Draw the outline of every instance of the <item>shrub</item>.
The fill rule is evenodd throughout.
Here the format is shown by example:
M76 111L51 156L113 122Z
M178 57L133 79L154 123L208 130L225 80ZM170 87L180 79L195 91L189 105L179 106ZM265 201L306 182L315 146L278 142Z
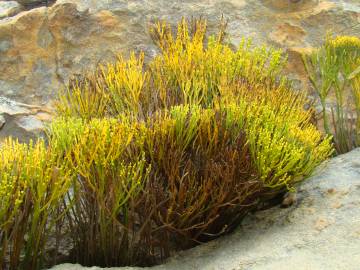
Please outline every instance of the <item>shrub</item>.
M320 134L309 122L309 113L286 104L281 108L273 108L264 97L261 102L241 100L237 102L219 104L219 108L202 108L198 105L179 105L160 111L141 124L129 117L114 119L93 120L60 119L52 124L53 135L50 140L51 146L67 140L63 149L67 162L78 178L75 188L76 202L69 213L69 217L76 255L75 261L88 265L98 264L103 266L153 263L179 249L188 248L227 232L234 228L245 214L256 207L263 200L287 189L292 189L296 183L309 174L323 159L331 154L329 138L323 141Z
M69 89L62 93L56 107L59 115L79 117L86 119L97 118L107 116L116 116L123 113L132 115L144 119L158 110L171 108L171 106L185 104L199 105L203 107L212 107L219 97L229 96L230 92L224 93L224 89L232 86L230 90L245 88L256 88L269 89L287 86L287 79L280 74L287 60L282 55L282 51L264 47L253 47L250 40L243 40L237 50L233 51L230 46L222 42L222 30L217 36L205 37L206 23L203 19L193 23L192 32L188 28L188 24L184 19L178 26L178 35L174 38L167 24L160 22L150 30L154 39L159 45L161 53L145 66L142 52L137 58L133 53L128 61L120 57L115 63L100 67L96 72L70 84Z
M52 125L50 139L50 144L57 146L58 150L69 165L69 169L77 178L72 187L71 200L75 203L70 206L70 210L67 215L67 220L69 225L74 246L72 257L74 261L89 265L97 264L102 266L128 264L136 262L137 258L141 258L143 249L142 243L148 239L140 233L144 228L134 229L141 224L146 227L144 220L147 216L146 209L142 208L143 213L132 211L144 202L144 186L148 177L150 165L145 162L144 154L139 146L141 138L135 125L131 125L114 120L92 120L90 124L84 124L80 119L65 120L58 119ZM136 231L140 231L138 236Z
M360 101L359 97L360 89L360 72L356 70L360 67L360 39L356 37L343 36L335 37L328 36L324 45L317 49L309 56L304 55L303 60L311 82L319 96L322 108L322 119L325 132L333 135L337 153L345 153L356 147L360 146ZM331 99L333 95L336 98L334 104L328 104Z
M0 206L0 265L2 269L37 269L43 266L45 256L44 252L46 243L51 233L53 232L55 223L61 219L65 210L61 206L62 200L67 192L70 185L70 174L65 170L63 170L63 162L51 149L46 148L43 141L39 141L28 145L19 143L11 139L7 139L0 148L0 193L1 197Z
M254 47L245 39L235 52L224 41L225 33L223 27L217 36L205 37L206 23L203 19L188 24L184 19L178 26L177 36L173 35L168 25L160 21L150 32L160 48L160 54L149 63L144 64L144 55L131 54L129 61L119 57L116 63L100 67L96 72L70 84L57 103L58 116L48 129L48 147L39 142L48 161L40 170L54 167L64 181L56 187L50 186L50 194L58 194L53 204L47 204L40 209L55 209L64 220L53 219L51 214L42 224L66 224L62 229L73 246L69 260L87 265L112 266L154 264L171 255L174 251L190 247L231 231L247 213L273 197L290 190L332 153L331 138L322 136L310 122L312 111L304 110L305 97L291 89L291 85L281 73L286 60L279 50L263 47ZM41 254L47 253L46 236L38 250ZM5 147L3 157L12 156L11 147ZM32 181L44 182L45 173ZM42 237L47 234L41 230L37 232ZM50 234L59 234L51 230L45 230ZM32 156L31 150L26 156Z

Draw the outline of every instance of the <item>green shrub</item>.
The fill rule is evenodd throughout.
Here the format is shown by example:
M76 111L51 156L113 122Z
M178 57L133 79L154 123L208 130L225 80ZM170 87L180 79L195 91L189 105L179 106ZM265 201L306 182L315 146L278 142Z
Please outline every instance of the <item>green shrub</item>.
M3 235L13 239L15 234L22 240L27 232L43 243L36 251L40 254L48 254L47 234L58 236L59 232L51 229L53 224L67 234L64 239L70 239L73 247L68 260L86 265L113 266L154 264L169 256L176 250L188 248L231 231L246 214L270 198L288 190L292 191L296 184L308 176L317 165L332 154L331 138L322 136L310 122L312 112L302 109L306 99L302 94L293 91L281 71L286 61L279 50L263 47L254 47L245 39L235 52L224 41L224 28L216 36L206 37L206 22L201 20L188 24L184 19L178 26L177 36L173 36L168 25L159 22L150 32L160 48L160 54L148 63L144 64L144 55L131 54L129 61L120 58L115 63L100 67L96 72L70 84L69 88L61 95L56 107L58 115L47 131L49 147L40 142L35 145L51 156L42 155L40 160L48 160L35 172L47 172L32 175L32 182L45 183L53 169L61 180L58 185L49 185L49 189L33 194L30 201L45 194L58 194L51 202L42 201L40 209L46 213L57 213L60 219L53 218L52 214L42 216L43 229L36 232L24 227L23 234L9 232ZM7 164L18 164L11 147L3 147L1 161L11 160ZM34 246L36 242L26 242L26 247L18 246L17 260L22 261L20 253L28 247ZM1 238L2 251L13 251L6 238ZM0 183L5 182L12 167L0 172ZM36 211L28 210L29 220L38 215ZM16 207L10 208L10 214L19 211ZM24 145L16 144L19 148L34 149ZM26 158L35 154L31 151L26 151ZM17 176L10 181L22 183ZM26 186L20 188L16 185L16 189L27 190ZM17 202L16 196L9 201ZM4 204L1 211L9 208ZM22 167L15 172L22 173Z
M240 85L246 89L260 87L264 89L283 87L287 84L287 79L280 74L287 60L282 55L282 51L264 47L253 47L250 40L243 40L235 52L227 45L220 41L221 32L216 36L205 38L206 22L201 20L194 23L193 36L189 32L187 21L183 20L178 27L178 34L175 38L171 33L170 27L164 23L158 23L151 31L155 41L159 44L161 53L145 66L143 53L136 57L133 53L127 62L121 57L113 64L102 66L94 73L70 85L69 89L62 93L56 107L59 115L66 116L80 117L84 119L99 118L106 116L115 116L125 113L144 119L158 110L171 108L171 106L185 104L199 105L203 107L213 107L220 95L224 99L229 93L224 94L225 88L233 87L229 91L241 89Z
M39 141L35 144L31 142L28 146L9 139L2 144L0 151L0 194L1 198L0 205L0 265L2 269L38 269L43 265L45 254L44 253L46 243L51 233L53 233L55 223L61 224L59 222L65 211L61 206L62 200L68 191L71 180L71 176L69 172L64 169L63 161L51 149L46 148L43 141Z
M146 163L144 155L138 146L138 151L131 151L132 144L137 145L136 138L138 130L133 126L113 120L93 120L88 126L78 120L69 121L59 120L53 123L50 145L59 145L58 149L64 154L64 159L69 165L69 169L77 178L72 187L74 203L71 207L67 217L71 232L71 237L74 243L74 252L73 257L76 261L89 265L95 264L103 266L133 263L137 255L141 256L143 238L135 234L134 227L146 217L146 212L136 213L132 210L142 203L144 198L143 189L151 167ZM56 142L68 141L62 144Z
M319 96L322 108L322 119L325 132L333 135L337 153L345 153L356 147L360 146L360 74L359 70L360 64L360 39L356 37L342 36L334 38L328 36L324 45L316 49L310 56L304 55L303 60L311 82ZM335 102L331 104L332 95Z
M296 183L311 173L314 167L331 154L329 138L323 141L321 135L309 122L309 114L298 107L293 108L288 104L280 108L274 108L265 102L243 101L220 104L218 108L202 108L198 105L178 105L158 112L141 124L128 118L94 120L59 119L52 124L50 143L55 145L72 137L63 149L66 161L78 177L75 189L76 202L69 217L76 252L75 261L88 265L94 264L103 266L152 263L170 255L174 250L192 247L196 243L206 241L231 230L247 212L255 208L263 199L264 194L277 194L287 189L292 189ZM127 170L129 174L123 179L123 170ZM132 175L135 163L138 170Z

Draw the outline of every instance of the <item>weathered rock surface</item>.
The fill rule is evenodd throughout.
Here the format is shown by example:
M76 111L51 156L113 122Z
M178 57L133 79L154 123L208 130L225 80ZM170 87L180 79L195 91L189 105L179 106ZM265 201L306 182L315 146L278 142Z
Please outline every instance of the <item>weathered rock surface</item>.
M50 7L41 7L22 12L12 17L0 20L0 96L21 102L43 106L55 98L60 88L64 87L70 77L95 68L96 64L114 60L117 54L121 53L126 56L132 50L145 52L146 56L150 57L157 53L157 49L153 44L148 33L148 26L157 19L164 19L175 25L184 16L188 18L202 16L209 20L209 28L212 32L223 14L229 21L228 33L231 40L235 46L245 37L251 37L256 44L268 43L282 47L289 53L289 68L291 77L297 80L298 88L306 88L308 83L302 65L299 51L320 44L328 30L338 33L360 35L360 4L358 0L221 0L170 0L59 0ZM33 0L18 0L25 5L53 3L55 1Z
M18 2L14 1L0 1L0 19L1 19L13 16L19 13L23 10L23 8Z
M149 268L155 270L255 270L286 270L290 269L299 270L309 269L314 270L358 270L360 265L360 147L350 153L336 157L327 164L317 170L318 171L299 188L297 203L290 208L282 209L277 207L259 212L246 218L241 226L232 234L179 254L163 265ZM52 270L72 270L101 269L95 267L87 268L76 265L65 264L52 268ZM134 270L143 268L123 267L110 269Z
M51 111L42 106L30 105L13 101L4 97L0 97L0 142L8 136L12 136L18 138L22 142L27 142L31 139L35 141L38 137L43 135L44 123L51 121Z

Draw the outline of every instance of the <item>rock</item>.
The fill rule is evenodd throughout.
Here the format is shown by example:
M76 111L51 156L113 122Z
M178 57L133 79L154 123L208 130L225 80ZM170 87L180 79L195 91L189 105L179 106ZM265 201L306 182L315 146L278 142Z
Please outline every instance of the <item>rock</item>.
M5 125L6 121L3 115L1 113L0 115L0 131L1 129L4 125Z
M24 116L16 120L16 124L27 132L35 132L42 131L44 127L43 122L37 119L36 117L32 116Z
M301 27L296 25L294 25L287 22L283 24L281 24L276 26L276 29L269 34L269 38L274 42L280 43L286 45L290 47L299 44L303 43L306 35L306 31Z
M64 86L70 75L81 73L96 66L100 60L109 61L116 57L116 53L121 52L125 42L123 42L128 34L124 29L124 24L113 13L106 11L90 14L86 11L79 11L75 4L67 3L48 8L43 7L24 12L12 20L0 24L0 95L19 101L31 104L42 104L57 96L57 91Z
M3 116L5 123L1 129L0 127L0 144L6 137L12 137L16 139L20 142L28 143L30 140L35 141L40 137L44 137L43 124L36 116L13 116L5 114Z
M31 138L31 140L35 140L39 137L43 136L44 123L51 121L51 111L45 107L30 105L22 103L17 102L0 96L0 141L9 136L19 139L19 141L24 142L28 142Z
M297 202L297 194L294 192L288 192L285 196L282 202L281 203L281 207L286 208L291 206Z
M30 111L26 106L22 106L22 104L4 97L1 97L0 95L0 112L3 114L15 115L28 114L30 113Z
M1 19L13 16L17 14L23 10L23 8L18 2L14 1L4 1L0 2L0 19Z
M211 270L215 269L252 270L286 270L290 269L299 270L307 269L326 270L330 269L345 270L359 270L360 261L360 147L349 153L336 157L320 168L298 188L298 199L294 206L285 209L277 207L259 212L248 216L240 227L232 234L219 239L178 254L163 265L149 268L155 270ZM88 268L77 265L66 264L53 267L52 270L72 270L101 269L96 267ZM127 270L139 270L144 268L119 267L110 269ZM337 207L331 206L337 203Z
M309 9L315 7L319 2L319 0L262 0L263 3L270 8L277 10L281 12L290 12L288 11L294 12Z

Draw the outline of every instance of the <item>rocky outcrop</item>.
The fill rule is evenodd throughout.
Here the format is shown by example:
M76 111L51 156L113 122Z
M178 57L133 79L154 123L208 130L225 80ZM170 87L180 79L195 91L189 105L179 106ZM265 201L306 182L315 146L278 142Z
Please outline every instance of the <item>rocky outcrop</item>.
M23 8L18 2L14 1L1 1L0 4L0 19L1 19L13 16L19 13L23 10Z
M278 207L258 212L247 217L239 228L232 234L181 253L169 260L166 264L147 269L160 270L245 270L286 270L290 269L299 270L309 269L324 270L334 269L339 270L359 270L360 261L360 147L350 153L336 157L315 172L313 176L299 187L297 202L290 208L282 209ZM83 270L90 269L95 270L100 268L87 268L76 265L67 264L54 267L52 270ZM143 268L123 267L125 268L110 268L121 270L134 270Z
M306 89L308 84L300 58L300 51L320 44L328 30L344 34L358 34L360 30L360 6L358 0L275 0L190 0L186 1L146 0L58 0L50 7L40 7L21 12L15 16L0 20L0 96L20 102L41 106L50 106L51 100L56 98L59 89L63 88L70 77L93 69L100 63L114 60L119 53L127 56L131 50L144 51L147 57L151 57L158 52L148 33L148 26L157 19L164 19L173 24L177 22L183 17L203 17L208 19L210 32L214 30L222 15L229 21L228 28L229 38L234 45L238 45L243 37L251 37L256 44L266 43L281 47L289 54L289 72L299 88ZM55 1L18 0L25 5L53 3Z

